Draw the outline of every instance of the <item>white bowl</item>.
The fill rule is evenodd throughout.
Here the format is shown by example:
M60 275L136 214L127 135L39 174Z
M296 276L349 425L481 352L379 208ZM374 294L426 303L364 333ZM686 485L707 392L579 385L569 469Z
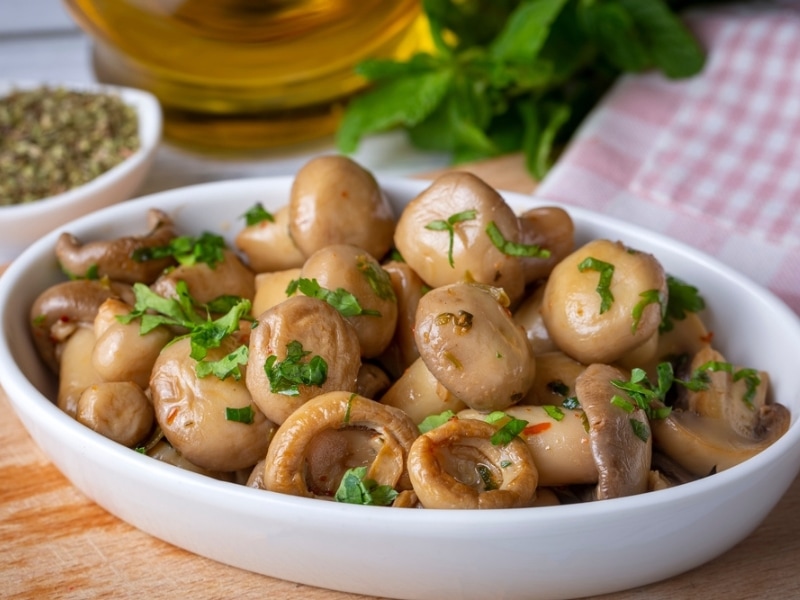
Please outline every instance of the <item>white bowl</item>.
M89 182L59 194L25 204L0 206L0 264L11 261L33 242L60 225L93 211L131 198L146 176L161 138L162 130L162 111L159 103L153 95L141 90L108 85L29 82L0 82L0 98L17 89L30 89L44 85L90 92L116 93L124 102L135 108L139 121L140 148L125 160Z
M52 256L58 230L25 251L0 279L0 380L26 429L54 463L89 498L131 525L187 550L244 569L310 585L373 596L408 599L559 599L606 593L643 585L687 571L725 552L753 531L783 495L800 469L800 368L800 321L782 302L715 260L661 236L587 211L571 208L580 241L601 237L623 240L632 246L656 254L670 273L700 287L709 307L704 316L728 360L770 371L775 398L792 410L790 431L764 452L736 467L686 485L632 497L575 505L506 510L474 511L409 510L348 505L276 494L209 479L148 458L99 436L62 413L53 405L54 383L36 356L28 331L28 309L39 292L62 278ZM166 209L186 232L217 231L231 239L243 224L239 217L258 200L272 210L287 201L290 177L207 184L153 195L102 210L62 227L86 240L142 232L147 207ZM398 208L428 185L424 181L380 180ZM537 204L530 198L508 193L506 197L516 209Z

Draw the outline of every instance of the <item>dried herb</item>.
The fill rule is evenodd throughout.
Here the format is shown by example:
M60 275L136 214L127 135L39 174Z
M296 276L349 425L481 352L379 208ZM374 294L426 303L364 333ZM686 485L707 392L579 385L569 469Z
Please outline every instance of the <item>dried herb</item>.
M138 119L135 109L113 94L70 90L59 87L42 86L26 90L15 90L0 99L0 205L10 205L30 202L61 193L88 182L120 163L139 148Z

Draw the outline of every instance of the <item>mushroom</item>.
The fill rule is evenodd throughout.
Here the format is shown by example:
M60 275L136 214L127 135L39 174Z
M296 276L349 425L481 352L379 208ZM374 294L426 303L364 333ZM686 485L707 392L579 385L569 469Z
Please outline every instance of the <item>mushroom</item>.
M415 332L415 340L422 360L433 375L459 399L472 408L480 410L501 410L521 400L531 387L535 374L535 361L524 332L513 320L507 308L507 298L500 289L478 284L457 283L433 289L421 298L418 305Z
M598 500L634 495L647 492L652 454L652 437L649 421L643 410L630 401L624 391L618 389L610 383L615 380L627 380L622 371L612 366L603 364L590 364L576 380L576 390L579 402L588 420L590 443L598 474L598 482L593 491L593 497ZM627 399L633 409L630 413L611 401L616 396Z
M309 160L297 173L291 188L289 204L289 232L296 245L307 258L327 245L348 244L358 246L377 258L382 258L391 246L396 217L388 199L371 173L346 156L326 155Z
M389 276L373 256L360 247L346 244L339 244L324 247L310 255L301 269L301 279L317 282L321 287L329 292L337 293L341 290L352 295L362 310L351 310L355 307L343 304L336 306L350 312L343 312L345 318L353 327L359 339L362 357L371 358L379 356L388 346L393 338L397 322L398 309L397 300Z
M437 415L449 410L455 413L466 408L466 404L460 400L441 383L435 377L427 367L423 360L419 358L397 379L380 399L381 403L401 409L417 424L421 423L424 419L431 415Z
M598 481L598 473L586 425L585 413L581 410L525 405L517 405L504 410L505 416L526 421L527 425L519 435L520 439L526 443L538 471L538 485L548 487L579 485L596 485ZM468 409L457 413L458 419L474 419L485 421L488 413ZM501 419L494 424L505 424Z
M256 288L252 306L252 313L257 315L278 304L284 300L290 295L287 290L291 283L300 277L301 270L299 267L281 271L258 273L255 277L255 286Z
M362 363L358 373L356 391L359 395L372 399L379 398L391 385L391 381L387 373L378 365L371 363Z
M562 352L556 351L536 355L536 371L533 383L522 403L533 405L551 405L560 406L569 398L575 396L575 382L586 367Z
M300 295L290 298L257 316L257 325L252 331L249 344L249 367L246 376L247 386L260 410L273 422L281 424L298 408L313 397L329 391L339 390L355 392L361 361L361 353L356 332L337 310L322 300ZM310 369L312 361L324 364L324 375L320 369L313 370L316 377L299 376L296 372L303 368Z
M176 287L179 281L184 281L193 299L199 303L208 303L222 295L235 296L253 301L255 293L255 274L241 260L235 252L226 248L223 252L223 260L212 266L205 262L177 266L162 275L151 286L151 290L164 297L177 297Z
M130 305L116 298L109 298L101 304L94 322L95 342L91 358L95 370L106 382L132 382L142 389L148 388L151 371L162 349L173 337L173 332L165 326L157 326L143 335L140 331L140 323L138 319L129 323L120 322L116 317L129 314L133 309Z
M389 346L380 358L381 362L395 378L399 377L419 356L413 332L419 299L426 293L427 287L419 276L407 263L395 260L383 263L383 269L388 274L397 299L397 322L392 340Z
M304 263L305 256L297 247L289 232L289 209L288 205L281 208L274 213L272 220L266 219L245 227L237 235L235 239L235 245L245 256L249 266L255 273L263 273L298 268Z
M103 382L103 379L94 367L91 358L95 342L95 338L92 328L85 326L76 328L61 346L59 361L59 370L58 389L56 403L58 407L73 418L77 416L79 399L85 390L92 385Z
M150 457L170 465L219 480L233 483L235 480L235 473L226 471L214 471L200 467L192 463L183 456L166 441L162 439L145 453Z
M524 273L525 281L529 283L547 278L555 265L574 250L574 224L568 212L562 208L554 206L548 206L528 209L519 216L521 235L521 243L528 245L534 245L549 251L549 257L521 257Z
M541 311L544 322L551 337L560 349L582 363L612 363L627 353L648 341L658 330L667 299L667 283L664 269L652 255L630 249L621 243L599 239L591 241L568 256L556 265L546 283Z
M253 466L264 456L276 426L256 407L243 379L232 376L221 379L213 374L202 377L197 374L198 362L190 356L191 350L190 338L181 338L164 349L154 366L150 382L150 388L157 422L170 444L183 456L193 464L212 471L233 471ZM236 349L239 343L232 335L223 339L219 347L209 349L205 361L220 360ZM243 364L242 368L247 374L247 367Z
M522 296L525 283L522 263L518 257L506 254L495 245L487 231L491 223L504 239L513 243L520 243L520 226L516 215L499 193L475 175L463 171L442 175L405 207L398 221L394 236L395 245L405 260L426 283L434 288L458 282L470 281L503 288L513 304Z
M147 436L154 424L154 411L150 400L140 386L130 381L114 381L94 384L85 389L78 400L76 419L80 422L98 433L127 447L133 447Z
M418 432L414 423L401 411L350 392L332 391L313 398L292 413L278 429L267 453L264 465L263 484L266 489L283 494L329 499L334 496L345 472L350 468L367 467L366 478L399 491L411 489L406 468L408 452Z
M499 444L492 440L498 428L484 421L457 418L448 420L443 424L419 436L412 445L408 457L408 471L414 491L423 507L434 509L475 509L516 508L528 506L534 501L538 482L538 470L526 445L518 436Z
M174 264L172 257L162 258L137 258L136 252L168 245L176 235L172 219L165 213L157 209L150 209L147 214L149 232L142 236L128 236L108 241L98 241L82 243L72 234L62 233L56 244L55 253L63 269L75 277L108 277L113 280L129 283L141 282L150 284L168 267Z
M33 339L38 353L44 362L53 372L58 373L59 364L60 345L81 326L91 327L102 303L112 297L133 298L127 285L95 280L72 280L50 286L37 297L31 307L30 320Z
M542 284L535 288L533 292L525 296L513 312L514 321L520 325L524 330L535 355L559 350L550 336L541 314L541 306L545 288Z
M731 372L724 370L707 370L708 388L696 391L687 390L679 397L673 410L667 417L653 422L653 433L657 447L676 463L697 477L701 477L733 467L767 448L787 431L790 423L790 413L785 406L768 400L768 377L766 372L751 370L749 376L735 380ZM696 372L708 364L729 365L721 354L707 346L696 354L691 363L691 371ZM747 390L750 384L754 385L751 395ZM735 373L741 368L730 365Z

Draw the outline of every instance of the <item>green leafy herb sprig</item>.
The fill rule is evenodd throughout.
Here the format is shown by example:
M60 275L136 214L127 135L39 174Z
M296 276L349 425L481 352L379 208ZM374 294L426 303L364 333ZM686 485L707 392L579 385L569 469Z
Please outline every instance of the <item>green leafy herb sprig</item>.
M237 331L241 320L250 318L251 302L247 299L231 296L222 296L207 304L200 304L190 295L187 284L183 281L178 281L175 288L176 298L161 297L146 285L141 283L134 284L135 303L132 312L116 317L121 323L128 323L140 318L140 334L144 335L159 326L184 328L188 332L179 336L172 342L188 337L191 345L190 357L198 361L197 370L198 376L203 377L213 373L222 379L231 375L237 380L242 376L239 366L247 362L247 346L242 346L219 361L204 361L209 349L219 347L225 337ZM223 315L215 319L211 315L221 313Z
M388 485L381 485L372 479L366 478L367 472L367 467L356 467L347 470L344 475L334 497L337 502L363 505L388 506L392 504L398 495L398 492Z
M429 23L433 52L419 52L406 61L372 60L361 63L357 69L373 86L348 104L337 134L337 146L343 153L353 153L364 135L397 127L405 128L412 143L420 149L450 153L455 164L523 150L529 172L540 180L552 164L556 149L571 136L578 124L620 73L658 69L670 78L684 78L700 73L705 61L704 51L666 0L425 0L421 1Z

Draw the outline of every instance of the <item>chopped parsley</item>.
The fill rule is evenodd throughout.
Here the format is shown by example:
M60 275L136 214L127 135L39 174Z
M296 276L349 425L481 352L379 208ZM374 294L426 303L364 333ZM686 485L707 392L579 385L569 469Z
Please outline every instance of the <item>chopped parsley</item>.
M435 415L430 415L423 420L422 422L418 424L418 428L421 434L427 433L428 432L456 417L455 413L451 409Z
M454 268L453 249L454 244L455 228L456 224L462 222L475 219L477 215L477 210L473 209L464 211L452 215L445 220L434 220L427 224L425 228L432 231L447 231L449 236L448 255L448 261L450 266Z
M586 257L578 266L579 271L584 272L590 270L598 272L600 275L596 290L601 299L600 314L602 314L609 310L614 301L614 298L610 288L615 266L611 264L592 257Z
M380 485L372 479L365 479L367 472L367 466L348 469L343 476L334 498L337 502L361 505L388 506L392 504L399 493L389 485Z
M672 330L674 326L674 320L684 320L688 312L701 312L705 307L705 301L699 294L698 289L671 275L667 275L668 298L663 318L660 327L660 331L664 332Z
M528 421L512 417L501 411L494 411L486 416L486 421L490 423L495 424L504 419L508 419L506 423L501 426L490 438L490 442L496 446L504 446L508 444L523 431L528 424Z
M242 378L241 366L247 363L249 355L249 350L247 346L243 345L221 359L214 361L204 360L197 363L196 370L198 377L203 378L209 375L214 375L221 380L231 377L238 382Z
M633 324L632 322L631 333L635 334L638 328L644 309L651 304L659 304L661 307L661 312L663 313L665 309L664 299L658 290L652 289L641 293L640 296L641 300L636 304L632 310Z
M551 254L549 250L542 248L537 245L516 243L506 239L494 221L490 221L485 230L494 246L504 254L516 257L545 258L549 258Z
M306 359L312 352L303 350L301 342L294 340L287 344L287 355L283 361L278 361L277 356L273 354L267 358L264 365L264 370L270 383L271 392L291 396L295 396L300 394L299 385L320 386L327 380L328 364L321 356L316 355L306 361Z
M248 406L239 408L231 407L226 407L226 420L246 424L253 424L255 414L252 406L248 405Z
M380 318L381 314L378 310L365 309L361 306L355 295L343 288L338 288L333 291L327 289L321 286L316 279L300 278L290 282L286 290L286 295L291 296L298 290L305 295L314 298L322 300L337 309L344 317L365 316L376 316Z
M388 273L381 267L370 260L365 256L359 256L357 260L357 268L366 278L371 288L379 299L386 300L396 301L396 296Z
M204 232L199 236L179 236L172 239L167 245L161 246L139 248L133 252L132 257L136 261L141 262L166 258L174 258L180 265L189 266L205 262L210 268L215 268L217 264L224 260L225 241L221 236L208 232Z
M274 215L265 209L261 202L255 204L242 215L244 218L247 226L255 225L264 221L275 222Z

